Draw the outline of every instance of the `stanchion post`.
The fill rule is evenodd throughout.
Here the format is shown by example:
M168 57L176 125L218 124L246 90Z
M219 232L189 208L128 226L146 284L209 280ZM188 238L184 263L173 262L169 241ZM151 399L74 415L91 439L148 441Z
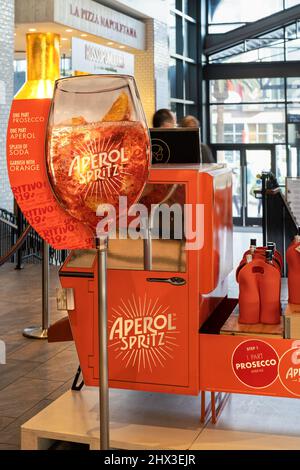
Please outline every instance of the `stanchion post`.
M144 270L147 271L151 271L152 269L152 249L151 228L151 216L144 218L143 217L142 224L143 245L144 257Z
M42 292L42 330L47 331L50 325L49 324L49 273L49 246L47 242L43 241L42 245L43 253L42 277L42 287L43 285Z
M23 335L26 337L36 339L47 339L48 335L48 328L50 324L49 317L49 246L44 240L42 243L42 299L42 326L40 327L32 326L34 327L28 327L23 330Z
M108 348L107 327L108 323L107 314L107 254L108 240L107 236L102 238L97 238L96 241L98 268L98 334L99 356L99 410L100 432L100 450L109 450L109 396L108 361Z
M23 220L22 213L18 205L17 206L17 239L21 236L23 229ZM15 268L17 270L22 270L24 267L22 260L22 253L23 249L21 246L17 252L17 257L16 255L17 262Z
M266 196L267 182L266 184L267 175L266 173L262 173L262 211L263 209L262 218L263 238L263 246L266 246L267 240L267 211L266 200Z

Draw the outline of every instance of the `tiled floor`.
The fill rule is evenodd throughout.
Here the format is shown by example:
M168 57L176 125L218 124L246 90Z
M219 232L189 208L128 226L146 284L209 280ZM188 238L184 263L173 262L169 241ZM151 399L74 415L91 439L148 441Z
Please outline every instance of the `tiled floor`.
M12 265L7 264L0 269L0 339L5 341L7 349L7 365L0 365L0 449L18 449L20 445L20 426L59 397L69 389L78 364L75 348L71 343L49 344L45 341L25 339L22 335L23 328L34 324L39 325L41 318L41 265L27 265L23 271L15 271ZM287 448L300 447L300 428L298 422L300 404L298 400L281 399L261 397L233 396L230 403L224 411L216 427L209 425L199 431L198 437L193 444L193 448L234 448L268 448L280 445ZM154 417L164 414L165 401L169 396L152 394L150 403L154 413L149 413L142 400L135 399L127 402L129 414L130 406L136 421L138 416L141 426L145 417L150 416L154 424ZM250 238L259 237L253 233L238 232L234 234L234 265L236 266L243 251L248 247ZM174 413L169 423L170 427L183 427L188 430L194 428L196 418L193 413L183 413L183 406L180 414ZM57 269L52 268L50 299L52 322L64 315L56 311L55 290L58 283ZM118 408L123 401L121 396L120 400L116 400L116 407L112 411L113 418L121 420L122 412ZM234 296L238 291L232 274L230 284L230 294ZM194 406L198 409L198 398L194 396ZM116 391L117 396L122 395L123 391ZM193 400L186 396L185 401ZM188 403L187 409L193 409Z
M6 365L0 365L0 449L17 449L20 445L20 426L70 388L71 379L75 374L78 364L77 356L74 347L71 343L50 344L42 340L31 340L22 336L22 331L25 327L33 325L40 325L41 319L41 265L26 265L23 271L15 271L13 265L8 264L0 268L0 339L5 341L7 352ZM60 318L61 314L56 311L55 291L58 281L57 271L54 267L51 271L51 285L50 300L52 320L54 321Z

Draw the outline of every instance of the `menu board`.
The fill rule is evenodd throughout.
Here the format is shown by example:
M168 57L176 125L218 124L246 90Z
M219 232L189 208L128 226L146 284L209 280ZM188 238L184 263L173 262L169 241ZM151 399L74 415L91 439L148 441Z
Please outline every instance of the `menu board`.
M286 198L290 208L293 215L296 220L297 225L300 226L300 178L295 178L290 177L286 178Z

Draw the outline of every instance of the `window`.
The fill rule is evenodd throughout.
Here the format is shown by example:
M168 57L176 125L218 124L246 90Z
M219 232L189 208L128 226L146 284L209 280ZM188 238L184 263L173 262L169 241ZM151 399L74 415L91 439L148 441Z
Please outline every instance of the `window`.
M284 104L250 104L244 105L241 104L237 105L210 105L211 126L212 132L211 139L212 143L241 143L248 144L285 142L285 109Z
M176 114L178 120L185 115L190 114L197 115L197 99L198 95L197 90L198 86L197 77L197 22L196 24L198 0L178 0L170 2L171 8L169 26L170 55L171 53L169 76L171 96L171 108Z
M210 63L228 63L251 62L268 62L281 61L285 60L286 46L286 28L281 28L260 36L256 38L248 39L241 43L212 55L208 58Z
M285 8L291 8L289 7L295 6L299 4L300 4L300 0L285 0Z
M281 61L300 60L300 21L293 22L294 23L255 38L248 39L239 44L216 53L209 56L209 63L234 63L257 62L270 62Z
M242 138L243 134L244 126L243 124L225 124L224 127L224 143L242 143Z
M299 3L292 0L271 0L238 0L209 0L208 22L209 26L209 33L222 33L239 27L251 22L264 18L284 9ZM223 26L223 30L219 28Z
M300 101L300 78L298 77L294 77L290 78L287 78L287 101L295 102L296 101Z
M284 101L284 78L260 78L258 79L238 79L216 80L210 80L210 103L230 103L253 102L271 102Z

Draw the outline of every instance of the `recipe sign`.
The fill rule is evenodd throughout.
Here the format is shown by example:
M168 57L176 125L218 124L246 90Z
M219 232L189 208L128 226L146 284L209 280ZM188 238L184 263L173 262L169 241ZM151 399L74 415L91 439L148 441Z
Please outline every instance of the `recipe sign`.
M280 358L274 347L265 341L256 339L247 340L239 344L234 351L231 359L233 371L238 380L248 387L256 389L265 388L271 386L275 381L279 379L283 387L290 393L296 396L300 396L300 341L295 341L291 344L291 348L284 352Z
M45 152L45 142L48 119L51 103L51 99L35 99L31 100L13 100L8 126L7 137L7 163L10 182L13 193L20 208L29 223L44 240L56 249L81 249L93 247L93 240L91 232L87 227L65 212L56 199L52 191L47 174Z

